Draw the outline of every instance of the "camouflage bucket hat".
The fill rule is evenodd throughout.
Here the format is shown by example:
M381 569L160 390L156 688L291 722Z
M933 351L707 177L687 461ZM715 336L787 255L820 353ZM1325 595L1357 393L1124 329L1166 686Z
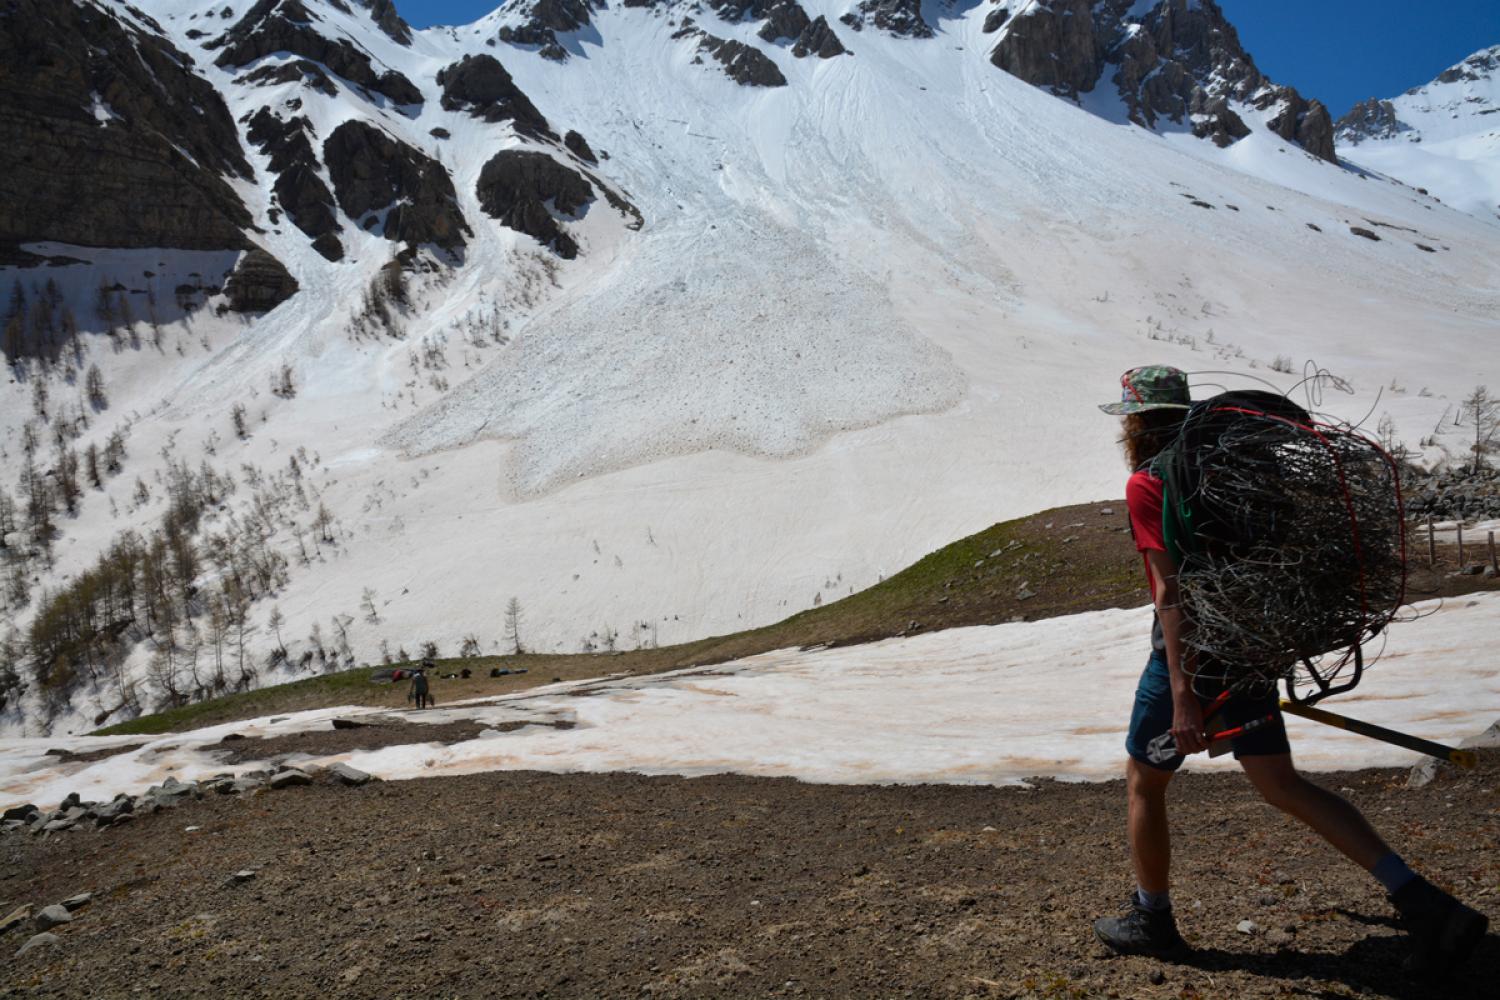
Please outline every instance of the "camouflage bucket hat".
M1100 409L1106 413L1118 416L1158 409L1188 409L1191 403L1187 375L1182 371L1171 366L1152 365L1133 368L1121 375L1122 397L1121 402L1101 405Z

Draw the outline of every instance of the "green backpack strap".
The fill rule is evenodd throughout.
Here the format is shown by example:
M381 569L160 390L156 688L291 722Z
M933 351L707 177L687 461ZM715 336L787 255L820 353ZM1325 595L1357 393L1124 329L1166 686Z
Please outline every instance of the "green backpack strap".
M1176 565L1180 567L1186 556L1196 551L1191 509L1181 500L1185 492L1181 483L1175 482L1173 471L1177 464L1172 459L1175 445L1164 450L1149 465L1150 473L1163 481L1162 527L1167 553Z

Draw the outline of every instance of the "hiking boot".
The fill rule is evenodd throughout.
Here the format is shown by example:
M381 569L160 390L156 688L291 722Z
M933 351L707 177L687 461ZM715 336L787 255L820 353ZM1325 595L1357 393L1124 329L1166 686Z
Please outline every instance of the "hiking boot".
M1094 923L1095 934L1101 942L1120 954L1165 956L1186 951L1187 945L1178 932L1172 909L1153 910L1144 906L1133 892L1121 916L1101 918Z
M1489 919L1418 875L1389 897L1412 938L1413 949L1404 966L1409 973L1425 973L1455 966L1466 959L1485 935Z

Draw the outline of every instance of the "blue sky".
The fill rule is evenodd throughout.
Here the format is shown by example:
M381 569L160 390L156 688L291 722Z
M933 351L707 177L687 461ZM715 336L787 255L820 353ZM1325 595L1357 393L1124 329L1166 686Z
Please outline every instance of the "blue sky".
M1322 99L1338 117L1355 102L1370 96L1389 97L1427 81L1477 49L1500 43L1500 0L1244 0L1218 0L1260 68L1275 81L1297 87L1305 96ZM397 0L398 9L413 26L467 23L497 7L499 0Z

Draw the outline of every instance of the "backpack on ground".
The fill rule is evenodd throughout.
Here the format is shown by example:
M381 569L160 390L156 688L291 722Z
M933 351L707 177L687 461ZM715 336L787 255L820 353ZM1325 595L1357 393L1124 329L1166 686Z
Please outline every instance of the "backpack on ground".
M1194 653L1199 689L1286 681L1293 698L1299 666L1316 689L1310 701L1357 684L1363 667L1362 644L1381 632L1405 600L1405 530L1397 466L1379 446L1351 428L1322 421L1279 394L1256 390L1226 392L1192 405L1175 440L1151 464L1164 483L1163 526L1169 552L1178 566L1184 614L1190 624L1183 641Z

